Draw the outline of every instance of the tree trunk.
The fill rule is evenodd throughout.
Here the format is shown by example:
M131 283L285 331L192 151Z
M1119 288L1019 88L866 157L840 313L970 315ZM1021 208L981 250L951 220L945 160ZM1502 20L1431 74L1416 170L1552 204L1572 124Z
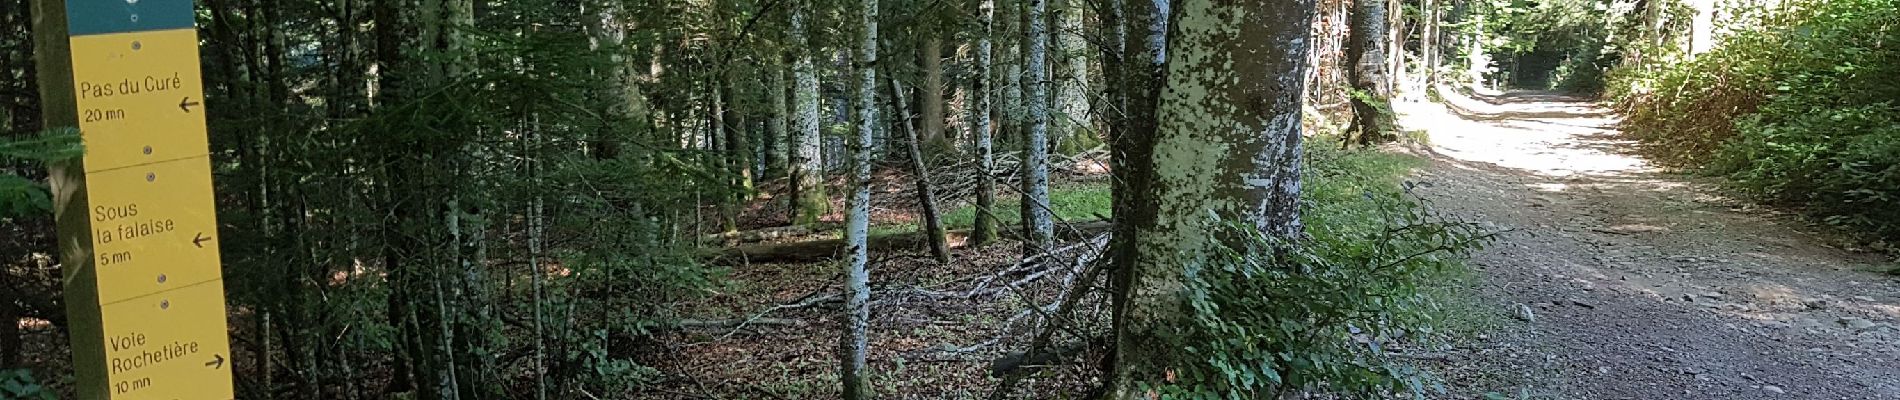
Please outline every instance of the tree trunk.
M821 217L831 211L831 205L824 183L823 143L820 128L819 101L819 85L811 51L793 50L794 95L792 104L794 149L791 164L791 183L793 187L794 223L798 225L810 225L819 221ZM807 39L808 33L805 20L810 12L809 5L795 7L792 13L789 35L795 50L813 46Z
M992 39L995 35L995 0L981 0L979 12L983 31L978 34L976 76L974 80L972 93L975 97L974 130L978 175L972 245L981 246L994 242L998 237L995 204L995 184L994 135L992 131L992 116L995 111L993 103L994 93L992 61Z
M1123 316L1117 329L1117 369L1111 377L1112 399L1146 398L1138 389L1142 382L1163 383L1173 368L1196 362L1167 339L1191 325L1183 291L1188 271L1207 266L1218 245L1263 252L1244 245L1243 235L1220 235L1224 222L1242 222L1267 235L1293 241L1302 235L1299 213L1302 102L1313 8L1312 0L1186 0L1180 4L1168 37L1165 85L1159 98L1149 189L1129 194L1153 205L1154 220L1135 224L1130 280L1119 309Z
M722 105L719 118L723 120L723 130L725 149L729 161L730 173L735 174L734 186L740 191L734 197L735 203L747 199L754 186L753 176L754 152L748 133L747 117L744 113L737 111L737 86L742 77L733 70L734 66L727 66L728 70L721 88Z
M1423 79L1423 91L1429 94L1437 83L1438 53L1440 49L1439 32L1442 15L1438 9L1438 0L1423 0L1424 20L1421 25L1420 48Z
M1141 236L1137 227L1153 225L1157 214L1154 196L1146 195L1153 181L1154 161L1152 157L1157 123L1155 117L1162 85L1165 80L1170 0L1121 0L1122 52L1115 76L1119 107L1123 113L1114 118L1114 128L1110 130L1111 170L1115 177L1111 182L1112 213L1115 224L1109 256L1116 267L1111 272L1109 286L1114 307L1112 325L1118 327L1125 323L1124 305L1128 303L1129 283L1134 277L1135 240ZM1104 372L1111 373L1118 364L1119 351L1105 360Z
M1088 54L1092 53L1084 36L1084 5L1082 0L1057 0L1054 15L1057 25L1055 32L1056 75L1054 80L1059 115L1053 116L1050 140L1057 142L1059 151L1070 154L1078 153L1098 144L1099 140L1091 132L1087 122L1092 120L1089 97Z
M939 263L948 263L950 259L945 231L940 218L936 196L930 183L929 167L926 163L919 134L910 122L911 117L903 100L905 91L898 79L890 78L893 95L893 103L899 117L896 122L906 133L910 164L915 174L915 183L919 203L922 234L926 235L932 255Z
M1364 147L1387 139L1387 130L1391 126L1390 117L1384 106L1390 99L1385 87L1385 67L1383 46L1387 39L1385 34L1386 18L1385 0L1353 0L1357 3L1351 14L1349 40L1347 51L1349 59L1352 89L1356 92L1352 97L1353 115L1344 146L1356 143Z
M1384 50L1384 69L1387 73L1384 77L1382 85L1387 92L1396 94L1407 73L1405 62L1405 46L1408 30L1402 0L1386 0L1385 9L1387 10L1385 22L1385 32L1382 49Z
M919 90L921 98L922 138L927 144L926 149L946 147L945 125L944 74L942 64L942 39L933 37L924 41L920 61L924 74L924 80Z
M1026 57L1025 76L1029 89L1025 100L1028 104L1029 129L1027 133L1023 169L1022 221L1025 232L1025 252L1029 255L1040 254L1051 242L1053 223L1049 207L1048 174L1049 155L1048 140L1051 117L1049 109L1049 86L1046 72L1049 38L1046 9L1048 0L1027 0L1029 5L1027 12L1028 26L1028 48Z
M769 73L772 79L766 87L766 94L770 109L767 124L767 133L766 140L769 144L766 151L765 162L768 173L776 173L786 170L786 162L790 155L788 150L790 142L788 120L788 97L787 72L782 68L775 68Z
M997 137L998 142L1013 144L1018 143L1025 135L1027 118L1026 89L1024 82L1028 38L1026 34L1026 0L1002 0L1007 7L1002 8L1008 11L1003 19L1007 24L1006 33L995 36L1015 39L1006 42L1000 54L1003 61L997 86L1001 90L998 114L1002 116Z
M845 284L846 300L844 310L845 319L841 358L844 400L864 400L872 397L866 360L869 317L868 258L868 229L871 195L871 180L873 135L879 123L877 102L875 91L877 86L876 69L878 58L878 0L864 0L862 4L861 32L859 36L858 81L858 128L850 149L852 159L850 184L851 190L845 237L850 248L849 267Z

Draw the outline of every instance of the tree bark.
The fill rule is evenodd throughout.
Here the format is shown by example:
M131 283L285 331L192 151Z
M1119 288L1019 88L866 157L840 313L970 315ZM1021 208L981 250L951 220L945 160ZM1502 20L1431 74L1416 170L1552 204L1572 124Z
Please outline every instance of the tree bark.
M849 249L849 268L845 284L846 300L844 310L845 319L841 358L844 400L864 400L872 397L866 360L869 317L868 258L868 229L871 195L870 187L873 137L879 123L876 94L876 68L878 60L878 0L863 0L861 12L861 29L859 37L857 108L859 125L850 150L852 159L850 184L851 190L845 236Z
M1055 38L1056 74L1054 81L1057 91L1055 95L1059 115L1053 116L1050 140L1064 153L1078 153L1100 143L1089 129L1087 122L1094 118L1090 115L1088 54L1092 53L1084 36L1084 8L1082 0L1057 0L1053 17L1057 22L1057 27L1053 34Z
M1350 31L1347 51L1349 59L1352 89L1356 92L1352 97L1353 118L1343 145L1359 144L1363 147L1387 139L1387 129L1391 126L1390 117L1382 104L1389 102L1389 94L1384 85L1385 79L1384 44L1387 40L1385 33L1386 19L1386 0L1356 0L1356 5L1350 16Z
M974 226L971 240L973 245L980 246L994 242L998 237L995 204L995 184L994 135L992 131L992 116L995 111L992 61L992 39L995 35L995 0L981 0L979 13L983 31L978 34L976 76L974 80L972 93L975 97L974 131L978 173Z
M822 176L825 170L823 159L823 145L820 127L819 102L819 85L811 51L795 50L810 48L806 20L810 12L808 4L793 8L789 33L793 47L793 62L794 92L792 110L793 114L794 148L791 164L791 182L793 187L794 223L798 225L810 225L819 221L821 217L831 211L831 205Z
M1134 277L1136 253L1134 243L1141 233L1136 227L1153 225L1157 215L1156 198L1148 193L1154 180L1154 161L1152 157L1157 126L1156 111L1166 71L1168 23L1172 0L1121 0L1122 52L1115 77L1119 106L1123 113L1115 118L1115 127L1110 130L1111 170L1115 177L1111 182L1112 213L1115 223L1109 257L1116 267L1111 270L1109 284L1113 308L1112 325L1118 327L1125 323L1130 283ZM1105 359L1104 372L1112 373L1118 363L1119 351Z
M1382 85L1388 93L1396 93L1407 73L1405 63L1405 45L1409 27L1406 21L1402 0L1386 0L1385 36L1382 48L1384 50L1385 74Z
M1423 20L1421 24L1420 47L1423 87L1425 93L1432 91L1437 82L1438 54L1440 49L1439 32L1442 15L1438 9L1438 0L1422 0L1424 12Z
M1029 129L1027 133L1022 180L1024 197L1022 202L1023 228L1025 232L1025 252L1029 255L1039 254L1050 244L1053 233L1052 215L1049 209L1048 176L1049 152L1048 141L1051 118L1049 107L1049 84L1046 73L1049 38L1047 19L1047 0L1027 0L1029 7L1027 12L1028 26L1028 49L1026 59L1026 79L1029 89L1025 100L1028 104Z
M791 139L788 122L789 118L788 96L787 73L783 68L773 68L770 81L766 88L766 96L771 109L767 123L767 140L769 144L765 158L766 169L775 174L786 170L787 161L790 157L789 151Z
M1155 219L1135 225L1130 279L1117 328L1117 368L1111 376L1112 399L1147 398L1137 389L1142 382L1164 382L1172 368L1196 362L1167 339L1185 332L1191 312L1183 308L1188 271L1208 266L1219 245L1260 252L1244 244L1243 235L1221 235L1225 222L1240 222L1270 236L1293 241L1303 234L1299 216L1302 104L1313 8L1312 0L1181 1L1168 37L1165 84L1159 99L1152 160L1154 169L1148 191L1129 193L1154 205Z
M926 149L945 147L945 124L944 75L942 63L942 52L943 40L933 37L923 42L920 63L924 73L924 81L919 89L922 124L922 138L927 145Z

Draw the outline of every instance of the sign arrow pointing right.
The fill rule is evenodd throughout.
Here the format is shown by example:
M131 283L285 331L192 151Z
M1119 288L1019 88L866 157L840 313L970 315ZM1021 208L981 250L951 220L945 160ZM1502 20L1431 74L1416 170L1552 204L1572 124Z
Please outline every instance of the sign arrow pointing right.
M213 369L220 369L225 362L225 358L218 354L214 354L214 359L205 363L204 365Z

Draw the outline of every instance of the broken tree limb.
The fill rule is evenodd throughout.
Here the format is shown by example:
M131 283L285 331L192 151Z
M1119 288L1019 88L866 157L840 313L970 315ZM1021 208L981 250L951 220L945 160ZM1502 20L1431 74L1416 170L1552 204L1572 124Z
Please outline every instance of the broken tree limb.
M814 262L834 259L845 250L844 240L829 239L791 243L743 245L718 249L710 249L701 254L709 263L726 265L746 262L759 263ZM874 253L921 250L926 248L928 239L925 235L911 232L869 238L869 251ZM1094 221L1074 224L1072 229L1059 230L1061 240L1080 240L1108 230L1113 226L1110 221ZM952 247L961 247L971 232L966 229L947 232Z
M803 320L774 318L757 318L744 320L740 319L708 320L686 319L677 321L676 325L682 328L739 328L745 326L797 326L804 325Z
M813 235L817 233L835 230L839 228L838 224L816 224L812 225L798 225L763 228L745 231L717 233L702 236L701 243L714 244L725 244L756 243L800 236Z

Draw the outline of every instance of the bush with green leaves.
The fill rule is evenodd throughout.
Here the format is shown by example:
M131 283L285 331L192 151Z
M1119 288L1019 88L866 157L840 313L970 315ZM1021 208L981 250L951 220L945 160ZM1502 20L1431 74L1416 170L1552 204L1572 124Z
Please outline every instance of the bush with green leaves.
M42 384L33 374L31 370L25 369L11 369L9 370L0 370L0 399L35 400L56 400L58 396L55 390Z
M1692 61L1651 74L1626 76L1629 86L1649 88L1622 95L1619 105L1628 115L1623 127L1648 145L1647 150L1667 163L1728 176L1738 188L1772 201L1805 207L1830 223L1869 231L1891 240L1900 236L1900 81L1893 78L1900 75L1900 0L1810 0L1785 4L1785 8L1763 15L1755 25L1728 38L1723 46Z
M1439 387L1433 377L1390 352L1393 348L1421 346L1434 340L1439 300L1425 288L1462 265L1463 256L1487 243L1494 235L1477 224L1459 221L1433 211L1410 192L1419 184L1397 180L1415 163L1407 156L1374 152L1351 153L1315 149L1307 179L1305 213L1308 237L1295 243L1284 243L1236 223L1228 234L1246 238L1239 249L1227 248L1215 264L1189 271L1188 284L1192 326L1173 339L1202 362L1182 366L1174 385L1153 388L1165 398L1277 398L1282 391L1307 389L1366 396L1398 392L1422 393Z
M13 161L48 162L74 158L82 154L82 146L76 130L66 129L48 131L38 135L17 139L6 139L0 142L0 162ZM0 173L0 218L15 218L51 212L51 196L46 185L20 176Z

